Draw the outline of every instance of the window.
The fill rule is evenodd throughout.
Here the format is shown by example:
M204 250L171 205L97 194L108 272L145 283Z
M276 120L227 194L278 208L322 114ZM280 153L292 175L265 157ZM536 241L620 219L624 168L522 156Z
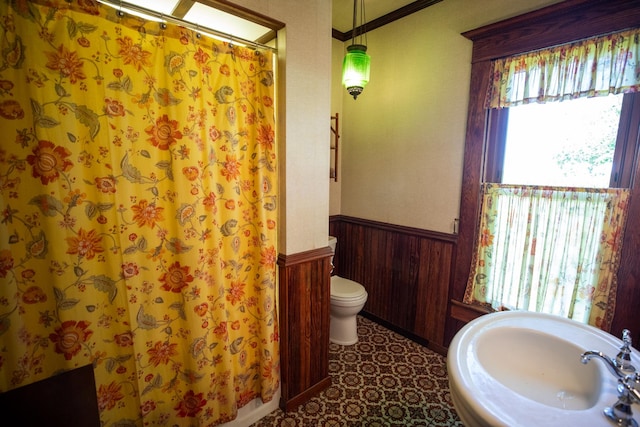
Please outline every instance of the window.
M501 183L516 184L605 188L609 186L613 162L616 138L623 95L610 95L606 97L586 98L569 101L544 104L531 104L510 108L505 143L505 151Z
M567 43L601 34L606 34L637 26L640 9L636 3L625 0L609 0L605 2L587 2L567 0L533 12L465 32L464 36L473 42L470 93L461 192L460 217L451 291L451 321L446 340L450 340L461 324L455 321L467 322L485 312L463 302L474 255L474 245L482 196L481 182L495 172L495 159L501 152L489 137L495 137L499 114L486 108L484 96L493 77L491 64L494 59ZM635 143L639 132L637 127L640 104L635 96L624 98L616 145L625 140L628 151L615 149L612 177L615 181L612 186L627 186L631 194L626 230L640 229L640 184L631 185L632 176L640 174L636 165ZM640 291L637 284L640 270L637 254L640 250L640 238L638 233L626 232L623 236L623 248L617 273L617 298L614 312L610 313L600 327L607 331L618 331L637 320L637 308L640 303ZM633 338L640 341L640 334ZM508 114L508 109L499 112Z
M487 151L485 181L514 184L601 188L612 187L626 188L630 186L633 163L636 154L635 133L629 131L640 127L640 93L623 95L610 95L606 97L584 98L568 101L543 104L531 104L491 111Z
M620 232L623 228L628 194L625 190L605 188L622 184L623 167L625 154L636 150L635 140L628 144L625 131L630 125L638 128L637 115L628 113L637 95L610 95L602 98L588 98L543 104L527 104L506 109L492 109L487 149L487 172L485 181L501 184L485 184L475 260L464 301L498 309L523 309L559 315L599 326L608 308L614 305L614 280Z

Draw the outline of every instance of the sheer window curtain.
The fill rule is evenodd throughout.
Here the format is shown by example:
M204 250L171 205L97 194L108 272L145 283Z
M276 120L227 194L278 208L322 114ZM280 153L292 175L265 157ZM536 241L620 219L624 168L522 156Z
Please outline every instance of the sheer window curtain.
M492 310L518 309L555 314L604 328L610 323L615 303L615 280L629 194L627 189L596 189L522 186L486 183L483 187L480 227L473 267L464 302L483 305Z
M516 186L485 182L474 257L464 299L466 303L482 305L493 310L522 309L552 313L575 319L608 330L615 308L617 268L629 194L628 189L598 189ZM636 92L640 87L640 79L638 58L640 54L640 27L552 48L499 59L493 61L493 80L486 98L486 108L502 108L535 102L542 103L621 93Z

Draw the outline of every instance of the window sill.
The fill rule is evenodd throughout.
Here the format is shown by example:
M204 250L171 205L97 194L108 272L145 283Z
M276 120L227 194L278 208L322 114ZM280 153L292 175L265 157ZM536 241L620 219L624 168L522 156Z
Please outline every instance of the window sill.
M477 306L473 306L456 300L450 300L450 314L452 318L463 322L467 323L483 315L491 313L490 311L483 308Z

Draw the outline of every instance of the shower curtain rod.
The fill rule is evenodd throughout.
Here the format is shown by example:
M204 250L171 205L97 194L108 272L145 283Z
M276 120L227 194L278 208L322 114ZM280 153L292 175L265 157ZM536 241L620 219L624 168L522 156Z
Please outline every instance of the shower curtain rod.
M195 31L199 34L204 34L224 39L233 43L244 44L254 48L268 49L275 52L277 49L260 43L248 40L207 27L172 16L161 13L136 5L122 1L108 0L96 0L100 3L118 10L119 13L126 13L127 11L140 13L149 17L156 18L160 24L164 22L170 22Z

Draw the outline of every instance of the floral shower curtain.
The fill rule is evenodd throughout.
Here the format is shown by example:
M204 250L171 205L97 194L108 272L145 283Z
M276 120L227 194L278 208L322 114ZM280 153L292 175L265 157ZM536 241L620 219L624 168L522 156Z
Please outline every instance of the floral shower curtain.
M269 401L280 384L275 280L276 258L277 178L274 124L274 89L272 51L231 45L175 25L164 25L130 16L90 0L2 0L0 14L0 125L2 141L0 151L0 391L7 391L82 365L93 364L102 425L140 425L212 426L235 418L238 408L257 397Z

